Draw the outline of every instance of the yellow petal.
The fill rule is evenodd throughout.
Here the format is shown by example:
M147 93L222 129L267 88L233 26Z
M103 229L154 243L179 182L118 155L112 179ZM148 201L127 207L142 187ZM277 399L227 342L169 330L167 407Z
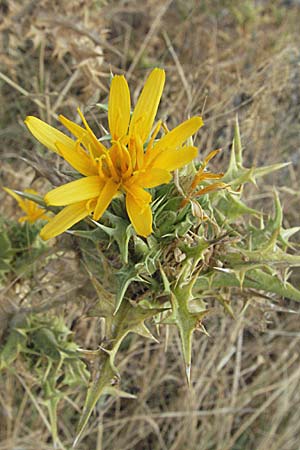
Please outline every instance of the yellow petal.
M143 208L141 208L140 202L137 202L135 197L128 192L126 196L126 207L129 218L137 234L141 236L145 237L149 236L152 232L152 212L149 204L145 203Z
M27 188L23 190L25 191L23 192L28 193L34 195L39 195L37 191L33 189L29 188Z
M201 117L195 116L182 123L176 127L160 139L153 149L159 150L163 150L169 148L178 148L191 136L201 127L203 126L203 121Z
M70 120L64 116L63 115L59 115L58 119L76 138L82 140L87 134L87 130L74 122Z
M221 182L217 182L203 188L199 190L193 194L194 197L206 194L206 193L221 189L227 188L229 186L225 183Z
M84 200L88 200L96 197L99 195L104 183L100 180L99 176L89 176L66 184L52 190L45 195L45 200L48 205L59 206L66 205L79 202Z
M42 239L47 240L56 236L62 233L68 229L73 225L88 216L89 212L87 208L87 201L82 201L73 204L66 207L61 211L41 229L40 235Z
M25 123L29 130L37 140L38 140L49 149L59 154L56 144L62 144L67 147L72 148L75 146L75 142L71 138L67 136L63 133L39 119L33 116L26 116Z
M119 188L120 184L116 184L112 179L109 179L103 187L99 196L94 212L93 216L94 220L99 220L102 215L108 207Z
M140 186L136 184L130 184L130 182L123 185L127 193L128 193L135 199L136 203L140 205L140 209L142 209L145 205L150 203L152 201L152 197L150 193L146 191Z
M87 130L74 122L68 119L61 114L59 117L60 122L84 145L87 149L91 148L92 152L95 157L101 156L102 154L106 153L106 149L96 138L91 129Z
M23 223L27 222L31 223L30 218L29 220L28 216L23 216L19 218L18 221L19 223Z
M22 197L12 190L6 187L3 187L3 191L4 190L15 199L18 203L21 208L23 206L20 206L24 204L24 199L23 201Z
M79 145L74 146L74 148L67 147L62 144L57 144L57 148L64 159L76 170L80 173L86 176L95 175L98 173L96 164L95 166L91 159Z
M114 76L111 83L109 98L108 109L108 119L110 132L113 140L117 140L127 134L130 118L130 94L127 82L124 76Z
M107 150L105 146L100 142L98 140L91 128L89 126L83 114L80 109L81 108L77 108L77 111L83 123L86 128L88 135L87 135L89 140L92 145L90 146L93 153L95 157L98 157L102 155L107 153ZM89 144L87 147L89 148Z
M133 113L132 118L130 123L129 134L131 136L138 134L144 143L148 137L151 131L163 90L165 79L165 74L164 70L156 68L150 74L141 93Z
M179 150L170 149L160 152L151 164L153 168L157 168L164 169L171 171L182 167L187 164L195 158L197 157L198 151L196 147L190 146L192 147L184 147Z
M169 183L172 177L170 173L167 170L158 168L153 168L151 169L147 169L146 171L142 171L130 179L130 183L136 183L142 187L146 188L150 188L161 185L162 184Z

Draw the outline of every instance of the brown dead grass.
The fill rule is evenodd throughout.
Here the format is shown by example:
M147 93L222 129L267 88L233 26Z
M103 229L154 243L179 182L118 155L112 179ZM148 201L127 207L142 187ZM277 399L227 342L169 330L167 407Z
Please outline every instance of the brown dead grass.
M250 165L292 160L292 165L261 183L263 195L253 188L248 188L249 199L269 212L272 184L277 186L285 206L285 226L296 226L299 222L299 148L300 122L299 65L300 59L298 30L300 11L296 1L180 1L134 0L130 1L18 2L1 2L1 88L2 184L21 189L29 183L46 190L45 179L57 185L61 182L61 164L56 156L46 152L30 138L22 122L26 114L35 114L53 124L59 112L76 118L76 107L81 105L96 128L105 120L95 103L107 101L110 71L127 74L135 100L150 68L160 65L167 70L167 83L159 113L171 127L192 114L203 114L205 125L197 139L202 155L214 148L224 148L217 164L221 170L226 168L235 116L239 115L246 158ZM99 406L78 449L122 450L298 450L300 433L299 305L283 302L268 310L261 307L260 314L250 307L234 320L221 316L206 323L211 337L195 336L191 388L186 387L176 333L170 328L167 351L162 336L160 345L132 337L120 361L124 389L137 394L137 400L105 400ZM39 399L30 397L31 375L20 365L20 380L8 375L1 378L0 411L0 450L23 448L29 450L52 448L48 422ZM69 325L80 316L79 306L71 302L75 297L82 305L90 292L85 291L86 278L78 278L78 265L72 253L62 255L60 266L40 263L38 271L30 282L14 278L3 290L0 304L4 313L23 305L42 305L51 301L63 302ZM61 403L59 426L62 448L70 448L84 393L74 392L74 396ZM73 330L84 347L95 348L99 340L99 321L82 319ZM16 213L14 203L0 192L0 212L13 217Z

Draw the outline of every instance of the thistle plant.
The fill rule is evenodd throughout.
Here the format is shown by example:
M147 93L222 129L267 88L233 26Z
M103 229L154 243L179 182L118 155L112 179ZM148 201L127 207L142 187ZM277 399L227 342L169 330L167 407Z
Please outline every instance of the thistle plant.
M97 293L97 302L90 303L87 314L105 319L105 338L95 350L78 349L76 356L84 361L92 358L94 362L75 442L79 440L100 397L107 395L134 397L121 389L116 357L125 338L132 332L146 338L158 340L157 330L173 325L178 330L187 383L191 378L193 332L198 331L208 335L205 325L205 317L221 309L234 318L237 313L234 298L242 291L245 309L255 293L264 295L266 302L275 295L300 302L300 291L288 282L291 267L300 265L300 257L294 254L290 239L300 228L284 229L282 222L282 210L277 192L274 189L274 210L270 217L246 205L244 198L244 189L247 183L255 184L259 178L284 167L286 163L247 168L244 164L238 121L236 121L229 165L225 173L213 173L207 169L220 150L215 150L197 162L198 151L191 138L203 124L201 117L192 117L170 131L162 121L153 126L163 89L165 76L163 70L157 68L150 74L131 116L129 88L123 75L112 78L108 107L109 134L98 140L79 110L84 128L62 116L58 119L74 136L75 140L35 117L28 117L25 122L32 134L44 145L61 156L75 169L74 180L48 192L44 199L44 207L56 213L41 230L40 236L46 240L65 232L77 240L77 246L82 249L82 270L86 270Z

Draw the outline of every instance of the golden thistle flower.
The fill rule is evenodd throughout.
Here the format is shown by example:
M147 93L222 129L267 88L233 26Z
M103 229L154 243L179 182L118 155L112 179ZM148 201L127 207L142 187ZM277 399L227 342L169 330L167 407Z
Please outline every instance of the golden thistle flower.
M111 83L108 108L108 120L111 137L111 145L108 150L96 137L90 128L80 110L78 110L85 128L82 127L62 116L58 117L60 121L75 137L76 141L35 117L27 117L25 123L33 135L43 144L60 155L74 168L85 177L51 190L45 197L46 204L56 206L66 206L41 231L41 238L48 239L58 235L93 212L93 220L99 220L115 196L122 191L126 197L126 209L131 222L137 234L146 237L152 232L152 212L150 206L152 198L149 192L145 190L171 181L170 172L185 165L197 156L197 148L192 146L183 146L184 142L203 125L201 117L194 117L186 121L156 141L163 122L158 122L151 136L151 132L165 82L165 71L155 68L148 77L131 117L130 112L131 108L129 88L124 76L114 76Z
M46 214L44 209L40 207L33 201L22 197L12 190L8 188L4 187L2 188L9 194L17 201L19 206L26 214L17 220L21 223L25 222L34 223L38 220L41 219L45 220L49 220L49 216ZM25 193L36 195L39 194L35 190L31 189L25 189Z

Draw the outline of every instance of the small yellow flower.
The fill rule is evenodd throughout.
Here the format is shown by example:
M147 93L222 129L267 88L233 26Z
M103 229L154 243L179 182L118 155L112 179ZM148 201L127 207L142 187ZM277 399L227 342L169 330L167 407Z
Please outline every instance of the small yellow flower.
M216 180L220 179L225 175L222 173L217 173L217 174L205 171L206 168L210 160L216 156L221 150L219 149L210 152L201 165L193 179L193 180L188 190L187 194L184 198L181 203L181 207L185 206L189 201L193 201L193 199L204 194L215 191L219 189L223 189L228 187L227 183L219 182L215 182L197 190L198 185L208 180Z
M158 140L155 140L163 124L159 120L151 135L151 132L165 82L165 71L155 68L148 77L131 117L130 112L131 108L129 87L124 76L114 76L111 83L108 108L108 120L111 137L111 145L108 150L96 137L90 128L80 110L78 110L85 128L62 116L58 117L60 121L75 137L76 141L35 117L27 117L25 122L30 131L41 143L64 158L70 165L85 177L54 189L45 196L46 203L55 206L66 206L41 231L42 239L48 239L58 235L93 212L93 220L99 220L117 193L122 192L126 197L126 209L131 222L137 234L146 237L152 233L152 212L150 206L152 197L146 189L170 182L171 178L170 172L185 165L197 156L197 148L192 146L183 146L184 142L203 125L201 117L194 117L184 122Z
M44 209L40 207L33 201L22 197L12 190L8 188L4 187L3 189L9 194L17 201L19 206L26 214L17 220L21 223L25 222L34 223L40 219L46 220L50 220L46 213ZM36 195L39 194L35 190L31 189L25 189L25 193Z

